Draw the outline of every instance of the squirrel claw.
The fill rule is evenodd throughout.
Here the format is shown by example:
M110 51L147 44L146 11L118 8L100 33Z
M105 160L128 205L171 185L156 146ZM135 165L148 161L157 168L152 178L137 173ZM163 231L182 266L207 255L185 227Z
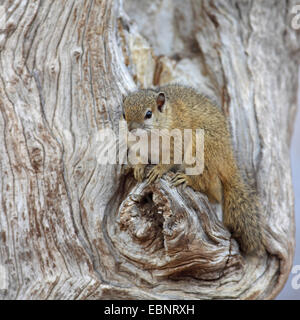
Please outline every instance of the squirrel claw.
M171 180L171 182L172 186L176 187L180 185L180 184L184 184L183 185L184 190L188 184L189 186L189 178L186 174L182 173L176 173L174 177Z
M159 166L158 165L156 166L150 170L147 176L147 185L148 185L155 182L161 178L165 172L165 170Z
M144 177L144 173L145 167L144 165L137 165L136 167L135 165L134 172L134 177L138 182L142 182Z

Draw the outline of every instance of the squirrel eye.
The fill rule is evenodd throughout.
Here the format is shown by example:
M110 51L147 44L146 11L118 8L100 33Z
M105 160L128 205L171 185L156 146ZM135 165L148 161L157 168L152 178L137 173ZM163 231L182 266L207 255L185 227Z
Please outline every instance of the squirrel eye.
M123 114L123 119L126 120L124 111Z
M152 116L152 111L150 110L148 110L145 116L145 118L150 119Z

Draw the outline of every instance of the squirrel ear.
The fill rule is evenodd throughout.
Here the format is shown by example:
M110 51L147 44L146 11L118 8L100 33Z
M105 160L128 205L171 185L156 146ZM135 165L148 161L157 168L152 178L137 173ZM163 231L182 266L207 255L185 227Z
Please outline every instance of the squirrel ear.
M156 99L158 109L161 113L162 111L162 109L165 103L165 94L161 92L160 92L157 97L157 101Z

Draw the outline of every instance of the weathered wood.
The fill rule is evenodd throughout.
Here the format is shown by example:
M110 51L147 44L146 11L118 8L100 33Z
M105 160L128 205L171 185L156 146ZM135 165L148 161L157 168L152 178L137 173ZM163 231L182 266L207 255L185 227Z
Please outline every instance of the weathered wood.
M3 2L0 12L0 201L0 270L7 289L0 288L0 299L184 299L267 299L275 297L284 285L290 270L295 246L293 200L289 159L289 145L296 106L297 64L294 53L300 48L299 35L290 27L292 1L238 1L162 0L146 1L136 0L70 1L36 1L16 0ZM246 176L257 188L264 209L263 216L266 227L268 255L262 258L242 256L235 241L221 223L221 208L208 202L206 196L188 189L172 188L168 183L171 173L154 185L137 184L130 174L123 175L119 165L101 165L97 147L102 128L111 128L117 133L123 95L139 86L146 87L176 81L192 85L215 100L228 116L238 161Z

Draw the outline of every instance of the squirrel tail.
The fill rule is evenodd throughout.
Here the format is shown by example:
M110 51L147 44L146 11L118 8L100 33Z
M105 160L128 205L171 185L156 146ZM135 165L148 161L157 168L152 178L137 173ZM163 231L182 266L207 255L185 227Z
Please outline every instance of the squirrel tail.
M231 231L233 236L238 242L242 251L247 254L254 253L252 254L261 255L265 251L264 247L261 221L261 209L257 195L255 190L245 183L238 176L223 184L224 191L223 208L223 215L224 225Z

